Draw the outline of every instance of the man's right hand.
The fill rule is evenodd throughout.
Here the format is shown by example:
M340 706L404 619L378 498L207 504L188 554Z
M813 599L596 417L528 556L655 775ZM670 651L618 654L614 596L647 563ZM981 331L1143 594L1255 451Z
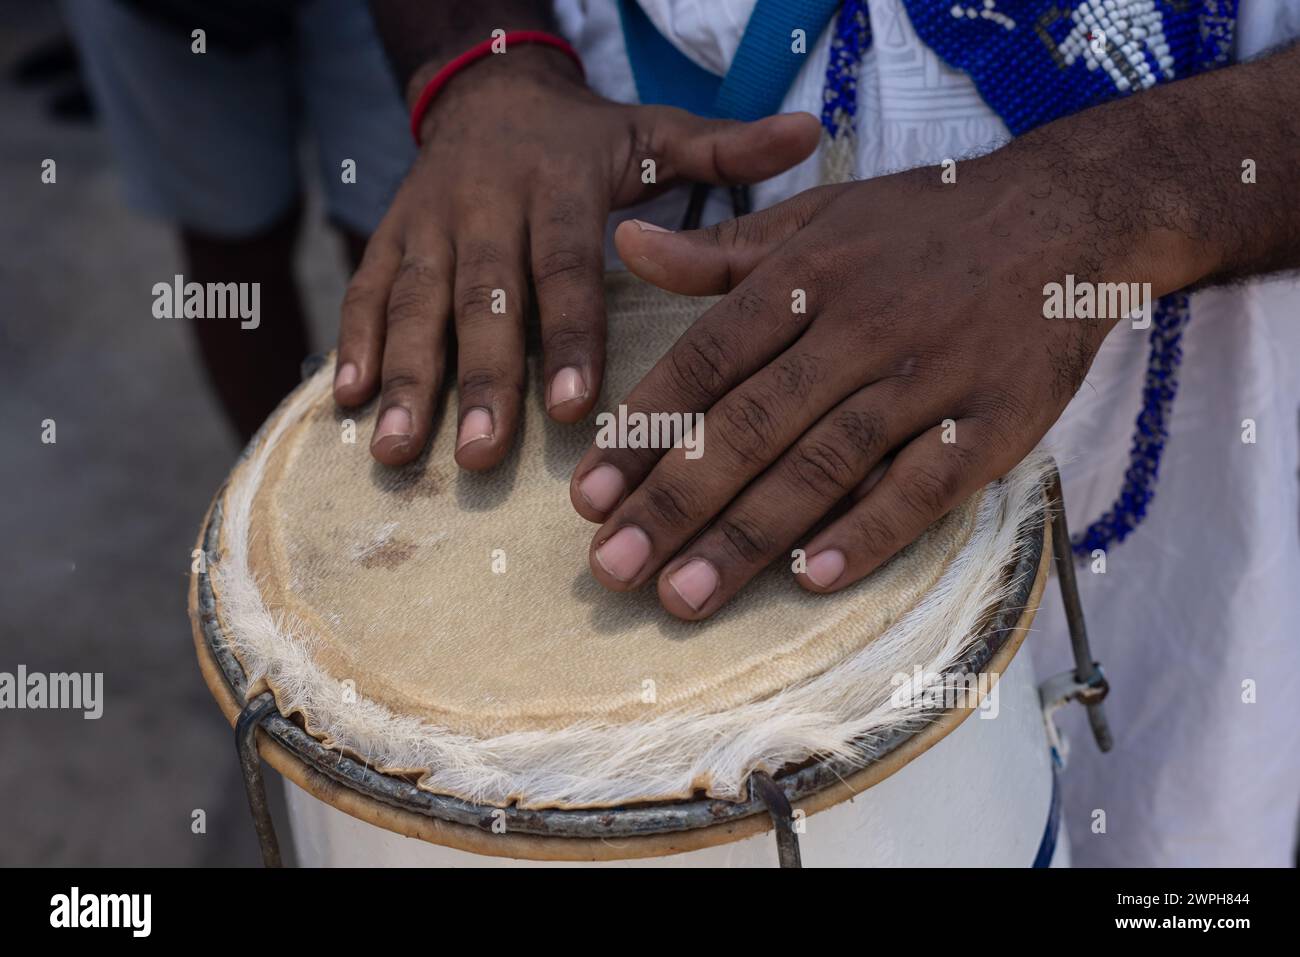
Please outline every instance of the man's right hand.
M456 461L467 469L489 469L506 455L518 422L525 375L524 324L535 304L542 338L544 403L553 420L575 423L590 411L600 391L604 359L603 239L609 210L636 204L678 182L753 183L771 177L804 160L816 147L820 125L809 113L786 114L751 123L706 120L673 108L625 105L603 99L585 86L575 65L560 50L521 44L469 66L443 88L423 121L420 154L370 243L344 298L334 393L339 405L356 406L381 391L380 410L370 449L379 462L396 466L414 459L425 447L439 395L452 316L458 341L459 421ZM409 88L417 94L432 69L415 74ZM642 182L646 160L654 162L654 184Z

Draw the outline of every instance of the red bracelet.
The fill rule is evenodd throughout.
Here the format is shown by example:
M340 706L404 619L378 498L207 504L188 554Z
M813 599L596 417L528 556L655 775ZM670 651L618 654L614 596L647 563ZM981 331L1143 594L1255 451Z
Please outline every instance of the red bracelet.
M582 63L577 53L570 44L560 37L542 31L515 31L481 42L458 56L439 70L423 89L411 112L410 130L417 146L421 145L420 126L434 98L454 76L476 61L493 54L493 46L499 42L504 42L507 52L511 44L538 44L558 49L572 59L585 78L585 73Z

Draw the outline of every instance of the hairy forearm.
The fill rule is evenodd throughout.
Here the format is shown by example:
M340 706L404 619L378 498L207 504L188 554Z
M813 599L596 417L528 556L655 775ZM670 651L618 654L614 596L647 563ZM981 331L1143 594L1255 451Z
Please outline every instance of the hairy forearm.
M1128 273L1134 280L1152 281L1158 294L1300 267L1300 44L1255 60L1125 98L1050 124L1020 138L1005 152L1030 174L1039 203L1029 202L1043 229L1067 232L1086 249L1097 274Z
M492 30L555 30L551 0L376 0L369 0L379 34L402 87L410 101L435 71L469 47L490 37Z

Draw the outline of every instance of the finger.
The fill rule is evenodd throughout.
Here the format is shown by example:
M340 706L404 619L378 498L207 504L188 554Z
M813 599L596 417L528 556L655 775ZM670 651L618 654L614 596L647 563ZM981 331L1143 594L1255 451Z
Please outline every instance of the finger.
M745 184L763 181L800 163L815 151L821 135L820 121L810 113L798 112L768 117L752 122L709 119L670 106L632 107L636 141L625 178L630 188L616 191L616 205L627 205L644 196L647 187L642 178L645 160L654 160L656 188L677 180L724 184Z
M850 498L878 471L889 450L909 440L932 421L898 380L885 380L854 393L821 418L773 465L745 489L716 519L667 563L658 578L658 594L665 609L679 618L698 620L714 614L772 561L790 561L792 544Z
M420 454L427 441L443 372L446 326L450 309L452 258L450 246L440 237L427 236L411 244L401 262L388 297L379 411L371 445L372 456L389 466L405 464Z
M862 579L911 542L915 541L927 528L999 474L997 463L972 451L983 443L974 432L978 427L972 419L956 422L957 434L966 433L964 442L948 444L941 440L945 431L941 425L931 428L902 449L878 483L852 508L819 534L806 546L806 571L795 576L801 586L815 592L835 592Z
M512 220L504 210L487 206L469 216L456 243L455 320L458 340L459 402L456 462L465 469L482 470L497 465L508 451L518 423L525 379L524 318L528 303L525 278L524 227L521 219Z
M550 416L560 422L576 422L588 414L598 397L602 383L605 352L605 308L603 284L604 266L603 237L607 210L578 193L558 191L535 203L530 218L531 271L539 309L543 354L542 396Z
M883 456L869 472L863 480L853 490L850 496L850 501L854 503L862 500L879 482L895 458L893 452Z
M857 372L833 361L830 353L804 338L733 391L709 411L689 442L666 453L646 479L616 508L592 541L591 562L594 577L613 590L638 588L716 516L750 483L783 454L805 431L855 387ZM737 526L737 548L748 553L763 552L764 529L754 526L760 534L745 541L744 529Z
M683 295L716 295L728 292L745 279L762 260L812 221L814 217L843 191L843 186L833 185L807 190L773 207L701 229L676 232L636 220L622 222L615 231L615 244L620 257L631 272L657 286Z
M389 293L401 262L401 250L390 231L383 224L367 243L362 260L348 286L342 302L336 371L333 389L336 402L345 407L360 405L371 397L379 381L385 336Z
M792 310L791 277L813 289L825 264L797 250L784 257L780 271L757 271L695 322L622 401L629 414L690 413L706 411L800 337L816 307L809 302L807 313ZM579 514L591 521L603 522L620 500L643 480L663 454L662 448L604 448L594 444L579 462L571 482L571 501Z

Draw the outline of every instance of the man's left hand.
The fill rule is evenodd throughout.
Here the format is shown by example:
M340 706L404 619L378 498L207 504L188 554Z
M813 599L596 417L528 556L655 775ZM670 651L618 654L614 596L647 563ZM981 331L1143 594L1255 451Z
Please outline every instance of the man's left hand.
M937 166L864 182L815 188L775 207L703 230L675 234L625 222L615 236L620 255L632 272L665 289L691 295L723 294L623 400L629 412L704 412L704 455L688 459L685 450L590 448L574 473L570 496L579 514L602 525L591 544L591 572L607 588L635 590L657 574L660 602L676 617L699 620L713 614L765 566L803 547L807 566L795 579L807 590L832 593L862 579L980 487L1006 473L1038 443L1079 388L1101 342L1118 319L1044 319L1044 286L1073 274L1079 282L1153 281L1157 259L1181 254L1181 237L1157 230L1127 236L1103 199L1044 165L1010 163L1012 148L961 164L961 186L944 183ZM1179 287L1171 269L1154 295Z

